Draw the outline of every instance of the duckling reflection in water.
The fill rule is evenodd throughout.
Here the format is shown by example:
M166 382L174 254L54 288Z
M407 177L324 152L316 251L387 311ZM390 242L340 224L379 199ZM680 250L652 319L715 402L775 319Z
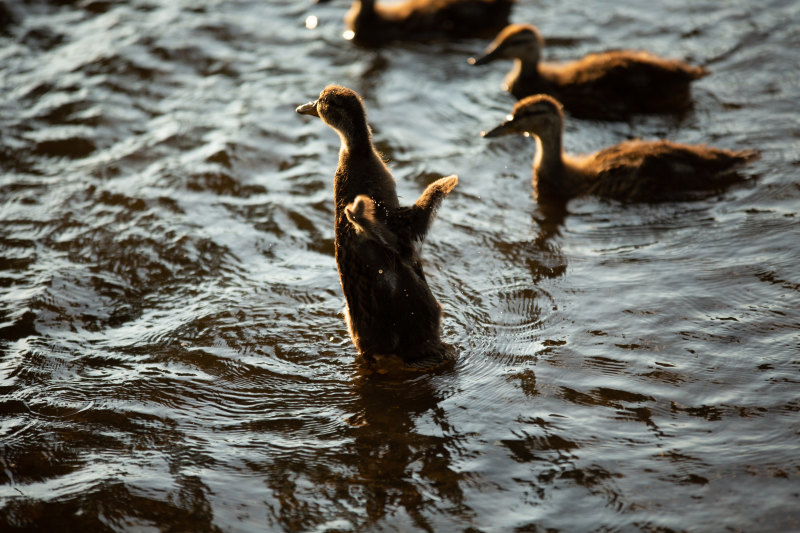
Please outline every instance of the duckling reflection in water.
M483 65L498 59L514 59L514 66L505 78L505 89L518 99L541 93L557 97L572 115L584 118L616 119L634 113L671 113L684 111L691 106L690 83L708 74L707 69L690 65L679 60L661 58L643 51L621 50L590 54L579 60L561 64L540 62L544 41L536 27L526 24L513 24L506 27L495 39L481 58L470 58L470 64Z
M422 40L440 37L467 37L481 35L486 31L495 31L507 24L512 5L517 0L407 0L399 2L384 2L378 3L374 0L355 0L345 16L345 22L349 30L349 37L358 43L375 45L396 40ZM317 0L324 3L330 0Z
M547 95L534 95L519 101L505 122L488 132L483 133L483 137L496 137L511 134L533 135L536 139L537 151L533 166L533 182L534 194L538 200L547 199L565 200L571 197L587 194L627 201L657 201L674 199L689 191L718 190L742 179L734 172L734 167L757 157L758 153L752 150L734 151L699 145L680 144L664 140L656 141L630 140L586 156L570 156L563 153L562 144L564 113L558 101Z
M339 276L346 302L346 320L349 332L358 351L368 361L380 360L401 361L412 368L429 369L446 363L453 358L447 346L440 339L441 307L430 291L423 272L418 246L424 238L444 197L458 184L456 175L442 178L430 184L413 206L400 207L393 177L374 147L362 102L355 92L344 87L332 85L324 89L317 100L297 108L297 113L319 117L339 134L341 141L338 165L334 179L335 221L335 254Z

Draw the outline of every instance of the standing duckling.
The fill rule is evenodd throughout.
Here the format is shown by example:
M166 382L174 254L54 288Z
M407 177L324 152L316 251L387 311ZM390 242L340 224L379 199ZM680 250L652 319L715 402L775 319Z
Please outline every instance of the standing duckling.
M424 238L443 199L458 183L456 175L442 178L430 184L412 207L400 207L394 179L373 145L364 107L360 98L353 90L332 84L324 89L317 100L297 108L297 113L319 117L339 134L341 141L338 165L334 179L335 223L335 255L341 284L346 302L346 321L350 335L358 351L369 361L395 355L412 367L429 368L450 360L448 348L440 339L441 307L432 294L425 278L417 246Z
M407 0L400 2L378 3L374 0L355 0L345 16L345 22L349 30L348 37L361 44L376 45L397 40L425 40L440 37L468 37L481 35L486 31L495 31L507 24L512 5L517 0Z
M561 64L540 62L544 41L536 27L526 24L513 24L506 27L489 46L485 55L477 59L471 58L470 64L483 65L498 59L514 59L514 66L505 78L505 89L518 99L541 93L557 97L574 116L585 118L616 119L635 113L672 113L686 110L691 104L690 83L708 74L707 69L690 65L680 60L660 58L644 51L621 50L590 54L579 60Z
M483 133L483 137L496 137L515 133L535 136L537 148L533 166L533 186L536 199L562 200L581 195L593 195L627 201L657 201L673 199L689 191L718 190L740 179L733 170L735 166L756 158L759 154L753 150L733 151L698 145L680 144L664 140L658 141L629 140L586 156L571 156L563 154L562 141L564 122L562 106L549 95L534 95L519 101L506 121L490 131Z

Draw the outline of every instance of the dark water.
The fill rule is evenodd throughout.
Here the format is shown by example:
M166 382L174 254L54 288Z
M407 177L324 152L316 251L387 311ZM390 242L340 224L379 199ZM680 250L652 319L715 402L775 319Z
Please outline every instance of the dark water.
M684 118L646 117L615 123L568 121L566 149L586 152L634 136L762 150L762 159L749 167L750 183L699 201L629 206L589 198L572 201L564 214L541 209L531 198L530 165L535 147L529 138L481 139L479 133L500 121L514 102L498 88L509 64L478 69L465 63L486 41L399 45L379 52L356 48L340 38L345 1L317 7L302 1L0 1L0 529L4 531L800 531L800 111L800 3L789 1L566 2L521 0L512 18L536 24L558 44L545 50L548 58L573 58L594 50L629 47L687 59L714 72L694 86L695 109ZM460 187L446 200L424 250L429 281L445 308L444 332L461 354L454 370L421 376L368 375L357 363L340 314L343 304L333 257L332 184L339 138L325 125L293 112L333 81L363 94L379 148L390 158L401 196L410 203L433 177L458 172ZM311 14L320 17L316 30L304 27Z

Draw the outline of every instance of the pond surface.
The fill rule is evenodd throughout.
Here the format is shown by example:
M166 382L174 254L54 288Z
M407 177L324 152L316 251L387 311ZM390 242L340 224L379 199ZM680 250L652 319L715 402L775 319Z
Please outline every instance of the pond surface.
M0 449L0 530L12 531L800 531L800 62L800 3L789 0L563 2L519 0L512 20L537 24L552 43L545 57L563 60L610 48L638 48L708 66L712 74L694 84L695 108L684 117L639 116L625 122L567 121L565 149L584 153L633 137L660 138L763 152L747 169L749 182L703 199L650 205L575 199L562 210L537 205L531 196L530 167L536 145L524 137L487 141L478 134L501 121L515 101L499 88L510 63L477 68L466 63L489 42L482 39L362 49L341 38L346 0L317 6L304 1L6 1L0 1ZM379 148L389 160L403 201L410 204L433 178L457 172L461 183L442 206L423 251L428 280L445 309L444 336L461 354L454 369L425 375L372 375L357 362L342 317L343 302L333 255L332 179L340 140L327 126L293 111L332 82L362 93Z

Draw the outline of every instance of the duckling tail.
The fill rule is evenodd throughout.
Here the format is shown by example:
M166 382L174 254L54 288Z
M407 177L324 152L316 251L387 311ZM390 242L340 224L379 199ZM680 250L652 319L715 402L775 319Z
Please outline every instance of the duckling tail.
M749 149L745 150L742 150L735 152L742 162L749 162L754 161L760 159L761 154L758 150L754 149Z
M699 79L709 75L711 72L710 70L702 66L687 66L688 72L693 79Z

